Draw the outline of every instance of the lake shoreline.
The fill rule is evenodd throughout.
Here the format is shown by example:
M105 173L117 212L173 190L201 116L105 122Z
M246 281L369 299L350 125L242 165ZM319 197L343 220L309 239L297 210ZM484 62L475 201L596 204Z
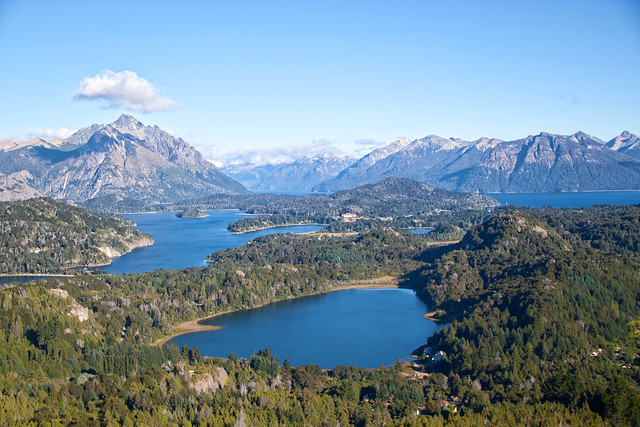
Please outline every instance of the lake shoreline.
M1 273L0 277L41 277L45 276L49 278L66 277L74 277L77 275L71 274L60 274L38 273L23 273L19 274L15 273Z
M234 235L240 235L255 232L272 229L288 227L307 226L325 226L328 224L310 223L306 223L302 224L298 223L289 223L285 224L277 225L261 227L256 227L249 230L243 231L237 231L233 232L229 231L229 234ZM299 234L305 234L304 232ZM311 233L310 231L306 233Z
M176 333L163 338L158 339L151 345L158 347L162 347L168 343L171 340L185 334L196 332L213 331L222 329L225 326L213 325L209 325L201 323L212 318L231 312L232 311L226 311L214 315L180 323L176 327Z
M162 347L175 338L187 334L197 332L213 331L222 329L225 326L204 324L204 322L222 315L243 310L250 310L262 307L266 305L285 300L277 300L246 309L229 310L193 320L182 322L175 326L176 332L168 336L155 340L152 345L158 347ZM354 289L394 289L399 288L398 279L391 276L384 276L379 278L354 281L347 285L337 286L312 295L304 295L288 299L293 299L307 296L320 295L332 292Z

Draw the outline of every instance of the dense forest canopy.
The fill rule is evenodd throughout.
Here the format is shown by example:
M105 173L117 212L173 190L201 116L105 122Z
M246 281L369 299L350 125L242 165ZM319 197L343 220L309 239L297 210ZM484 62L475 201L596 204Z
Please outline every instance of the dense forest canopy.
M131 221L115 216L106 217L48 198L38 198L17 202L0 202L0 274L33 273L67 273L69 268L108 263L112 257L121 255L137 247L152 244L153 238L132 228Z
M0 329L5 345L0 347L0 422L5 424L50 423L74 424L323 425L373 425L584 424L636 425L640 423L640 334L640 266L638 258L640 206L579 209L512 210L497 215L470 230L459 243L434 246L428 236L381 229L350 237L273 235L256 239L246 246L212 254L210 267L129 275L90 275L42 280L31 284L9 284L0 291ZM246 308L277 300L321 292L338 285L384 275L396 276L401 285L414 288L450 324L416 349L417 363L413 368L401 365L371 370L340 366L326 372L314 366L291 367L283 355L274 355L267 349L257 352L249 360L204 358L196 348L156 347L149 344L174 330L176 323L228 310ZM447 225L440 233L456 232Z

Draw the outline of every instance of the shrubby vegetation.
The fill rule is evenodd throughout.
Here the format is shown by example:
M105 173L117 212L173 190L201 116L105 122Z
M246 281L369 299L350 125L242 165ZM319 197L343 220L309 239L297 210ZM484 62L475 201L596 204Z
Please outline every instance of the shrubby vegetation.
M104 264L110 261L109 253L123 254L140 244L151 244L153 240L149 237L132 228L131 221L118 217L105 217L47 198L39 198L16 202L0 202L0 274L41 273L61 273L70 268L95 264Z
M350 237L272 235L256 239L243 247L211 254L211 267L116 276L100 275L42 280L32 284L13 284L0 291L0 405L1 424L52 424L309 425L512 425L516 424L635 425L640 424L639 362L640 270L637 258L639 207L505 212L470 230L459 244L433 247L427 236L382 229ZM228 359L205 359L196 348L154 347L149 343L172 330L177 322L227 310L256 306L270 301L320 292L338 284L392 274L420 292L437 309L444 310L451 324L432 337L424 337L434 360L422 353L415 371L402 365L370 370L342 366L326 372L315 366L292 367L265 348L246 360L230 355ZM455 228L443 227L440 235L459 232Z

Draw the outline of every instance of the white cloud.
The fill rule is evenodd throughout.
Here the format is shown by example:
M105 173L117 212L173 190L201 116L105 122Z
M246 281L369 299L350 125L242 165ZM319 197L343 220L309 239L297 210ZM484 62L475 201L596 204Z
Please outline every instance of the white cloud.
M35 138L40 138L47 141L52 140L64 139L74 133L74 131L66 128L62 128L58 129L32 129L25 132L15 133L8 136L7 139L14 141L18 141L22 142L29 141ZM0 137L0 141L5 138Z
M160 90L149 82L132 71L115 72L110 70L106 70L95 76L85 78L74 94L75 100L97 100L103 102L106 108L125 108L129 110L145 113L168 110L180 106L174 101L160 95Z
M335 142L328 140L315 140L308 144L291 145L276 147L257 148L230 150L202 149L203 155L210 161L219 167L234 167L245 165L255 165L276 164L286 162L290 162L305 157L312 157L321 153L329 151L336 155L343 155L344 151L335 145Z
M63 139L69 136L75 132L71 130L66 128L62 128L58 129L33 129L28 132L28 138L41 138L45 140L50 140Z

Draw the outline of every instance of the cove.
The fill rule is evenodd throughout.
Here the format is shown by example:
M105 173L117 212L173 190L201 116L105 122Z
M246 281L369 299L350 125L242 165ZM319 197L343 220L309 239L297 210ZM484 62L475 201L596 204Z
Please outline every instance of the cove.
M226 357L233 352L239 357L248 358L256 351L269 347L282 364L287 358L293 366L316 364L325 369L331 369L338 365L347 365L365 368L375 368L394 364L397 359L408 360L412 351L421 345L443 325L423 318L428 308L411 289L349 289L273 303L262 307L224 314L208 319L204 323L224 327L218 330L185 334L171 340L166 344L176 343L180 348L184 343L191 347L196 346L204 356Z
M252 239L260 236L277 233L299 233L315 231L319 230L323 226L297 226L281 227L240 234L231 234L227 229L228 224L250 215L234 210L212 210L207 212L207 218L175 218L175 212L169 212L130 214L123 215L136 223L136 228L142 232L151 235L155 241L153 246L138 249L113 260L111 264L99 269L111 274L124 273L140 273L152 271L158 269L180 269L195 266L203 267L207 265L205 260L207 256L216 251L242 246Z

